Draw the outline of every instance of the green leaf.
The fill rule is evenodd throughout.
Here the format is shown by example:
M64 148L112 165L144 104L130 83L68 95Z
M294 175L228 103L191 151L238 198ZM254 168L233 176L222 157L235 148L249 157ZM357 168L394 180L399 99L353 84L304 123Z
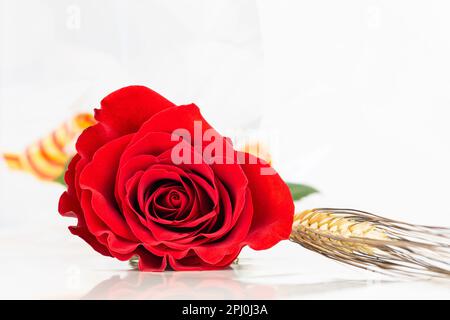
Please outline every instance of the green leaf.
M307 185L291 183L287 183L288 186L290 190L294 201L300 200L301 199L309 195L320 192L318 190L312 187Z
M66 170L64 170L64 172L54 180L53 181L60 184L64 186L66 186L66 184L64 178Z
M59 176L55 179L53 181L60 184L64 186L66 186L65 179L64 181L65 174L67 170L68 166L72 159L69 159L66 164L63 172L62 172L60 176Z

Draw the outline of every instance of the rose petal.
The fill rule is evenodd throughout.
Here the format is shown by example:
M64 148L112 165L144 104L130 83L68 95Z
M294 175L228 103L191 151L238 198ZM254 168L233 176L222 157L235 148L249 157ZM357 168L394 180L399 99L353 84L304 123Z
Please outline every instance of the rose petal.
M118 135L124 135L135 132L140 128L143 123L159 112L165 109L176 106L173 103L147 87L141 86L128 86L114 92L105 97L101 102L101 109L97 110L95 116L97 121L101 122L109 129L113 131Z
M207 129L219 136L220 136L202 116L198 107L194 104L177 106L176 108L169 108L162 111L155 115L144 123L138 131L132 141L133 143L141 139L150 132L157 132L166 133L171 135L179 129L182 129L190 134L191 140L194 140L195 134L194 136L195 125L198 125L199 136L196 137L203 146L205 146L210 143L203 140L203 135ZM191 141L190 145L194 145L194 141Z
M261 175L262 169L271 167L266 162L251 155L246 154L253 164L240 164L245 173L248 180L248 185L251 192L254 211L252 225L247 240L250 247L256 250L263 250L271 247L282 240L288 239L292 228L294 209L294 203L288 187L278 174L266 175Z
M244 246L244 241L248 235L253 215L253 208L250 191L248 190L246 194L247 201L242 213L239 216L239 220L234 224L232 229L226 234L221 236L219 241L212 243L206 243L201 246L193 248L194 250L202 260L210 264L216 264L223 259L223 257L239 250Z
M128 260L133 254L133 252L137 245L137 243L129 241L113 233L104 222L100 220L96 214L92 209L91 203L92 199L92 195L90 191L83 191L81 201L81 206L83 209L87 227L90 233L96 237L99 242L107 247L111 255L121 260Z
M68 227L71 233L80 237L90 245L93 249L106 256L111 256L111 254L106 246L100 243L95 236L91 234L87 228L82 209L81 209L74 184L75 180L75 168L81 159L79 155L75 155L69 165L65 175L65 181L68 186L68 190L61 195L59 202L58 210L61 215L71 217L76 217L78 221L76 226Z
M92 209L98 216L108 227L112 231L123 238L135 241L136 239L127 225L125 220L119 210L114 195L114 191L115 179L121 155L123 151L131 139L132 135L127 135L114 140L104 145L97 151L92 160L84 169L80 176L80 182L81 188L92 191Z
M209 264L204 261L193 252L192 251L183 258L177 259L173 256L169 255L169 264L174 270L179 271L190 271L213 270L222 269L228 266L236 259L239 254L241 249L237 249L236 251L228 255L224 256L221 260L214 264Z
M165 270L167 266L167 259L163 256L159 256L152 253L152 252L145 248L142 248L138 249L137 254L139 257L138 267L140 271L147 271L160 272Z

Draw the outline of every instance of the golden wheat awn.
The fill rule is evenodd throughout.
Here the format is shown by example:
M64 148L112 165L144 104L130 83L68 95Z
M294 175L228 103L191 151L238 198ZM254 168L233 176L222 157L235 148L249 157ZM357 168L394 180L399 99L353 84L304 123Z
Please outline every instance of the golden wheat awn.
M385 218L365 212L351 209L337 209L325 208L308 210L295 214L290 240L306 248L335 260L361 268L390 275L438 277L445 278L450 278L450 229L446 228L414 225ZM139 257L133 257L130 261L130 265L136 269Z
M427 276L450 277L450 229L444 228L414 225L380 217L366 212L348 209L329 209L325 208L304 211L295 215L290 239L306 248L338 261L369 270L389 274L398 274L408 276Z

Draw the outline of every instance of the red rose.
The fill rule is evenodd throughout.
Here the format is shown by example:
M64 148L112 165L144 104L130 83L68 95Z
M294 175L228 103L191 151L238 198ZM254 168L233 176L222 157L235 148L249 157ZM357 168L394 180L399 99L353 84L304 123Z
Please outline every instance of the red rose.
M79 218L77 226L69 227L72 233L81 237L100 253L126 261L135 255L139 256L139 270L160 271L170 267L175 270L199 270L223 268L231 264L245 245L257 250L266 249L289 237L293 220L293 202L289 189L277 173L265 175L263 171L271 168L267 163L248 154L235 151L228 139L221 136L204 120L197 106L191 105L177 106L148 88L140 86L132 86L118 90L102 100L101 109L96 110L95 117L98 123L83 132L77 142L77 153L69 165L65 178L68 188L60 198L59 211L62 215ZM204 139L209 140L198 143L182 138L182 133L195 137L199 126ZM212 143L223 148L223 152L210 147ZM245 158L246 163L236 160Z

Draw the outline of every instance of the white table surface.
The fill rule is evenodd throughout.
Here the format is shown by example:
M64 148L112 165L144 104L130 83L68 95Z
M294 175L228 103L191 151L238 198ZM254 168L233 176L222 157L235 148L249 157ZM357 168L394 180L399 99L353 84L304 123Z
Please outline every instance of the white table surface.
M78 238L72 237L61 223L59 227L55 225L47 230L41 230L4 233L0 238L0 298L5 299L178 299L368 299L377 298L394 299L399 298L450 299L450 282L440 280L398 281L377 276L372 273L357 270L336 263L291 243L285 242L270 250L262 252L246 250L242 253L238 264L229 269L221 271L145 273L131 270L126 262L121 262L97 254Z

